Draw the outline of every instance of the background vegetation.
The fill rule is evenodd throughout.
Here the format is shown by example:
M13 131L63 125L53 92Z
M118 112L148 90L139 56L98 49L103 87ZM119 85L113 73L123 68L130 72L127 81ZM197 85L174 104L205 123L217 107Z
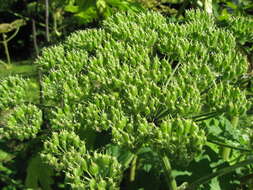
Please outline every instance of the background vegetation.
M225 19L231 15L244 15L251 16L253 13L252 9L253 5L251 0L122 0L88 0L84 1L80 0L50 0L47 7L45 0L33 1L35 0L2 0L0 7L0 24L6 23L10 23L18 19L23 19L26 24L21 27L18 33L8 44L11 58L15 61L26 60L38 55L42 47L55 43L64 38L70 33L78 29L82 29L94 27L98 27L102 19L118 11L123 11L128 10L138 12L144 9L150 9L158 11L167 16L177 18L184 15L186 9L197 8L212 9L214 15L221 19ZM6 58L4 47L0 45L0 59L7 61ZM48 13L48 22L46 17ZM10 36L11 32L6 35Z

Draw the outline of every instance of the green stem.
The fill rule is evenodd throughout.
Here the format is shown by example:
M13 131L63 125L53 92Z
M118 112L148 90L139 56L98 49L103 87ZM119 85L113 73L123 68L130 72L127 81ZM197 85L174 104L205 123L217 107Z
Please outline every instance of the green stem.
M130 175L130 183L133 183L135 181L136 171L137 156L136 154L133 159L131 164Z
M55 10L55 13L53 15L53 28L54 32L56 35L57 36L61 36L61 32L59 32L59 30L57 22L58 22L57 15L56 15L58 10Z
M229 160L231 151L231 148L225 147L223 147L222 154L222 158L227 161ZM231 123L233 128L237 128L238 123L239 119L239 117L238 116L234 116L232 119Z
M228 161L230 157L231 148L225 147L223 147L222 154L222 158L227 161Z
M15 37L19 31L19 27L17 28L16 28L15 32L7 39L5 40L7 43Z
M6 56L7 60L7 63L10 64L11 64L10 55L9 54L8 45L7 41L6 36L7 35L3 34L3 42L2 42L4 46Z
M173 175L172 174L172 170L169 159L168 158L165 154L164 154L161 159L162 159L163 168L165 176L166 176L166 180L169 186L169 189L172 190L177 190L178 188L177 189L177 184L175 179Z
M36 27L36 23L35 19L32 19L32 35L34 47L36 55L37 58L39 55L39 50L37 42L37 34Z
M207 183L207 182L216 177L222 176L231 172L235 170L240 167L244 167L245 166L253 163L253 158L250 158L250 159L243 161L231 166L218 170L218 171L206 176L200 178L196 181L190 185L189 186L186 190L193 190L197 189L197 188L199 185Z
M211 118L213 118L219 115L221 113L217 112L212 115L210 115L208 116L195 119L193 120L196 122L198 122L210 119Z
M166 89L168 85L171 81L179 68L179 67L181 64L182 63L178 63L174 69L168 80L165 85L165 87Z

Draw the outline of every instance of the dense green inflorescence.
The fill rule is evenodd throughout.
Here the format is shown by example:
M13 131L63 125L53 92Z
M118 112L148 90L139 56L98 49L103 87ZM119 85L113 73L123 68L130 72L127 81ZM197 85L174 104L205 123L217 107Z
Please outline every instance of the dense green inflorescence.
M35 138L37 134L40 130L42 123L42 113L40 109L33 105L21 105L11 110L8 110L8 113L5 113L5 115L3 119L3 128L0 128L1 135L0 136L1 138L12 139L17 139L22 141L25 140Z
M92 130L98 132L107 131L111 136L111 141L134 152L144 146L155 147L155 150L168 152L169 158L176 164L188 163L201 152L206 139L204 131L191 119L185 120L183 118L190 115L195 115L203 111L226 110L229 116L245 114L248 104L245 93L231 85L240 76L247 71L248 64L245 56L237 52L235 37L229 32L216 26L213 18L205 13L192 11L187 13L186 20L183 24L169 22L163 17L157 13L151 12L139 14L118 14L106 20L100 30L94 29L77 32L68 37L66 41L59 45L46 49L37 63L43 68L43 87L46 104L53 104L57 106L57 110L52 111L53 118L50 120L53 130L59 130L63 129L73 131L79 135L79 131ZM215 86L207 93L202 93L213 85ZM162 115L166 112L166 117Z
M45 146L41 156L45 160L58 171L64 171L66 175L66 180L70 185L72 189L103 189L114 190L118 189L118 185L121 179L122 174L121 171L121 166L118 162L116 158L111 156L98 153L88 154L86 150L86 145L75 133L67 131L62 131L59 133L53 133L51 139L45 142Z
M111 141L130 150L133 154L142 147L154 147L154 150L167 152L173 164L187 164L200 153L206 140L205 132L190 117L186 120L183 118L203 112L218 111L223 110L228 117L245 114L249 103L244 92L233 85L237 81L238 77L247 72L248 64L245 56L237 52L236 45L236 40L232 33L216 26L214 18L208 14L197 11L191 11L187 13L185 23L171 23L158 13L151 12L139 14L117 14L104 22L101 30L94 29L76 32L67 38L62 44L46 49L43 54L37 62L43 70L43 85L46 104L53 104L57 106L57 110L52 111L51 127L56 131L61 129L73 131L78 134L82 131L94 130L96 134L104 131L111 135ZM84 139L88 137L81 135Z
M116 14L104 21L101 29L91 29L75 32L60 44L45 49L37 61L40 70L42 74L41 82L43 95L44 114L47 118L47 125L40 128L42 121L42 112L34 105L23 105L27 98L26 91L26 79L9 78L2 81L0 88L0 111L9 109L0 128L8 138L17 138L21 140L33 138L40 132L43 146L39 150L41 158L58 173L63 174L65 182L73 189L119 189L124 171L135 156L145 148L153 150L153 156L166 155L170 161L173 167L189 165L198 155L202 154L207 141L206 130L201 120L196 116L215 112L229 119L245 115L252 103L248 100L246 91L238 86L238 80L248 71L248 63L247 58L242 52L238 52L237 45L236 29L218 27L213 16L200 11L188 11L185 20L178 22L172 22L158 13L153 12ZM129 160L123 164L121 160L112 155L104 153L107 145L115 145L130 153ZM250 31L246 30L245 36L249 35ZM158 167L163 167L158 163Z
M29 79L24 79L20 77L7 77L9 78L0 79L0 84L1 82L0 89L0 111L4 111L4 110L29 101L28 93L29 87Z
M21 141L30 139L35 138L37 134L40 130L42 123L42 113L40 109L36 106L31 104L31 98L29 97L30 81L29 79L25 79L18 77L8 77L1 80L0 91L0 114L1 118L0 127L0 139L19 140Z

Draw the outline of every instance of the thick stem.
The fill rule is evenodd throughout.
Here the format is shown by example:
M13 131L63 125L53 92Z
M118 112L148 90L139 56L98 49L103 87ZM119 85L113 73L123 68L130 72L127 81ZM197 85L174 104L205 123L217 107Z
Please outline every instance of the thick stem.
M133 183L135 181L136 171L137 156L138 155L135 155L132 161L131 165L130 174L130 179L129 177L130 183Z
M10 56L9 53L7 41L6 36L7 35L3 34L3 42L2 42L4 46L6 57L7 59L7 63L10 64L11 64Z
M177 184L175 179L173 175L172 174L172 170L169 159L168 158L165 154L164 154L161 159L162 159L163 168L165 176L166 176L166 180L169 186L170 190L177 190L178 188L177 189Z
M50 41L49 32L49 0L45 0L45 10L46 8L45 13L45 18L46 32L46 39L48 43Z
M36 28L36 24L34 19L32 19L32 34L34 47L36 55L37 58L39 54L39 51L37 41L37 35Z
M222 154L222 158L227 161L229 160L231 151L231 148L225 147L223 147ZM231 123L233 128L237 128L238 123L239 119L239 117L238 116L234 116L232 119Z

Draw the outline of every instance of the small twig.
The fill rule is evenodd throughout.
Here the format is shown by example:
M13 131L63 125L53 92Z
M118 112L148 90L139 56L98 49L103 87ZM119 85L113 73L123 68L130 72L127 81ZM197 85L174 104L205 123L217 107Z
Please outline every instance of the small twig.
M3 32L2 37L3 35L3 43L4 47L7 60L7 63L10 64L11 64L10 55L9 54L8 45L6 37L6 36Z
M16 36L18 32L20 27L18 27L15 31L6 41L7 43L11 40Z
M174 69L168 80L165 85L165 87L166 89L168 85L171 81L178 69L181 64L180 62L179 62Z

